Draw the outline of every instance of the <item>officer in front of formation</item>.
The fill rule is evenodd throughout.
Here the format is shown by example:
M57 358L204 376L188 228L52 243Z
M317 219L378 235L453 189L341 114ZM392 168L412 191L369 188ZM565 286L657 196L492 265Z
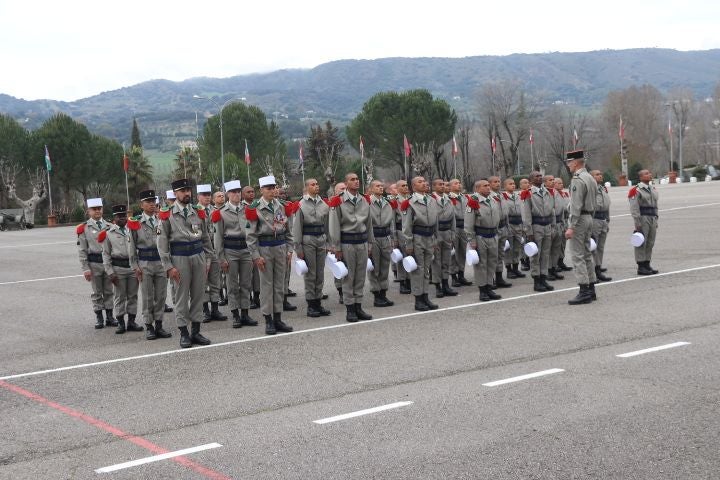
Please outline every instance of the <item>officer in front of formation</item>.
M372 253L373 270L367 273L374 298L373 307L389 307L395 303L387 298L387 292L389 285L389 275L392 249L397 245L395 227L395 212L396 204L395 200L388 201L383 195L384 191L383 181L374 180L370 183L369 206L372 223L374 241L371 245Z
M329 207L320 196L320 187L318 181L314 178L305 180L305 193L300 201L293 223L293 231L294 247L297 258L304 260L307 266L308 270L304 276L305 294L307 305L307 316L314 318L330 315L332 313L322 306L322 301L324 282L324 269L327 252L327 240Z
M436 254L436 239L438 220L438 213L433 201L427 194L428 184L424 177L419 176L412 179L412 195L400 205L402 216L402 236L405 255L414 257L417 268L409 274L412 293L415 297L415 310L420 311L436 310L439 306L431 302L428 296L429 291L430 269L432 262L433 254Z
M640 232L644 237L644 242L638 247L634 247L635 260L638 266L637 275L653 275L659 272L651 266L652 255L658 224L658 193L652 182L652 173L648 170L642 170L638 173L640 182L635 187L631 188L628 194L631 215L634 222L635 232Z
M203 304L204 324L213 320L220 321L227 320L227 317L219 311L219 305L221 289L221 276L219 264L216 259L213 259L208 274L206 291L205 296L205 301ZM210 220L214 208L211 202L212 198L212 188L210 184L197 185L198 208L203 209L207 220L208 233L213 244L214 240L214 228L213 224Z
M127 207L123 205L114 205L112 209L114 222L105 232L101 232L98 239L103 249L103 266L114 287L114 312L118 325L115 334L122 334L128 331L143 331L143 327L136 324L138 292L138 279L130 264L130 234L127 225ZM128 317L127 326L124 317L126 313Z
M565 235L568 240L575 275L580 288L579 292L576 297L568 301L569 305L585 304L597 299L594 286L597 281L595 274L592 255L590 248L590 241L593 225L593 216L596 209L597 195L597 183L585 168L584 150L575 150L567 153L566 164L573 175L570 185L570 202L568 224Z
M103 265L102 250L102 245L98 240L100 234L111 226L103 218L103 204L101 198L92 198L87 200L88 213L89 217L87 221L77 226L76 230L79 259L85 280L91 283L92 290L91 299L96 318L95 328L100 329L106 326L118 326L117 321L112 317L113 307L113 293L112 284L109 277L106 273ZM103 309L105 310L106 318L103 324Z
M261 197L246 208L245 215L247 220L246 229L246 240L251 257L259 272L260 288L260 308L266 323L266 334L274 335L278 332L292 332L293 328L282 321L283 304L285 299L285 274L293 253L293 237L288 222L289 213L277 198L275 176L266 176L259 179Z
M596 277L599 282L611 281L613 279L607 276L603 273L606 269L602 267L604 252L604 248L609 230L610 216L610 198L607 189L604 184L603 172L594 169L591 173L597 183L597 197L596 201L597 205L596 209L594 213L592 235L596 243L596 248L593 254L594 266Z
M140 206L142 210L141 215L128 220L130 265L140 283L142 306L142 313L146 331L146 339L168 338L173 335L163 329L163 314L165 309L167 293L167 275L162 265L157 247L157 238L159 230L159 220L156 215L156 198L154 190L146 190L139 193Z
M252 269L252 261L247 245L245 229L247 222L245 214L245 206L241 204L241 185L239 180L232 180L224 184L229 201L222 207L213 211L211 217L214 228L214 243L216 255L220 269L225 272L228 292L228 301L233 317L233 328L240 328L244 326L258 326L257 322L249 316Z
M209 235L208 222L204 209L192 206L192 192L190 183L186 178L172 182L172 188L177 199L172 207L161 209L159 216L161 222L157 242L158 251L164 268L170 281L175 284L174 301L177 325L180 331L180 348L190 348L193 344L206 345L210 344L210 340L200 334L200 327L203 320L202 308L205 291L207 274L215 255ZM188 323L192 325L188 333Z
M346 320L351 323L360 320L369 320L373 317L362 309L363 292L366 278L367 261L372 252L370 246L374 241L369 205L366 198L359 194L360 180L356 173L350 173L345 176L346 191L340 195L333 197L329 202L330 209L329 218L329 247L331 252L335 254L338 261L343 261L349 273L342 279L343 301L346 307Z
M491 188L488 180L482 179L475 182L473 194L469 197L465 215L465 235L470 244L470 248L474 249L478 252L479 261L474 267L475 281L479 289L479 301L488 301L502 298L492 290L492 285L496 275L496 263L498 259L498 228L502 214L499 200L491 196Z

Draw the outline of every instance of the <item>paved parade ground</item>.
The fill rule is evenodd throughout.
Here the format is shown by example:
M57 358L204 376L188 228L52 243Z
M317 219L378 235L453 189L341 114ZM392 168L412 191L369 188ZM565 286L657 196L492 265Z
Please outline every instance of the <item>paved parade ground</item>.
M229 321L202 325L213 345L179 350L177 328L170 339L146 341L143 333L114 334L114 327L95 331L89 284L83 280L76 252L74 226L0 233L0 479L152 478L157 479L293 478L298 479L383 478L467 478L510 479L538 478L697 479L718 478L720 467L720 357L716 349L720 342L720 182L660 186L659 226L652 264L661 274L638 278L629 239L633 229L627 201L627 187L612 187L611 221L604 262L613 281L597 285L598 300L589 305L569 306L566 301L578 291L572 271L549 292L533 293L531 278L511 280L514 288L498 290L503 300L479 304L476 286L460 288L460 296L438 299L439 311L414 312L412 295L398 295L396 282L388 293L396 306L375 309L367 287L364 308L375 317L370 321L348 324L328 272L325 290L332 317L306 318L301 280L293 273L291 283L299 310L282 316L296 332L266 337L263 326L232 329ZM174 327L174 314L166 314L166 327ZM258 310L250 310L254 319L263 320Z

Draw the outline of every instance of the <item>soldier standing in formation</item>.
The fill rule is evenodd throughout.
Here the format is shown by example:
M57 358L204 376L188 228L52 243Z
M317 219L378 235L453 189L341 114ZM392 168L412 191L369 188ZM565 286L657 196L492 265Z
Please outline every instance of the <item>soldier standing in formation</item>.
M260 288L259 273L257 268L253 262L252 273L251 290L250 309L260 309L260 302L259 298ZM249 206L255 201L255 191L253 187L249 186L245 186L242 190L242 198L241 202L244 208Z
M449 183L449 191L448 196L453 206L455 218L455 229L453 233L453 245L455 252L451 259L450 273L453 281L452 286L457 287L473 285L465 277L465 270L467 242L464 233L464 216L467 203L467 197L462 194L462 184L459 179L452 179Z
M164 268L170 281L176 284L173 295L177 325L180 331L180 348L190 348L193 344L206 345L210 344L210 340L200 334L200 326L203 319L202 311L207 275L214 257L214 253L209 235L205 210L199 207L193 207L190 182L184 178L171 183L177 200L171 208L161 209L159 216L161 221L157 244L159 254ZM188 323L191 323L191 331L188 333Z
M507 178L504 183L504 190L502 193L504 204L507 209L507 239L511 247L504 251L504 259L507 271L508 278L525 278L526 275L519 270L519 265L521 257L523 236L522 209L522 203L519 195L515 193L516 186L515 181L511 178Z
M226 280L228 288L228 302L233 318L233 328L240 328L244 326L255 326L259 324L249 316L252 269L252 261L248 248L245 231L247 220L245 214L245 206L241 204L241 185L239 180L232 180L224 184L225 189L229 200L223 207L212 212L211 220L214 226L214 247L220 268L226 275Z
M145 324L147 340L154 340L158 338L170 338L171 334L163 329L163 314L165 309L167 293L167 275L162 265L157 247L157 238L159 230L159 221L155 214L156 210L156 198L154 190L146 190L138 194L142 211L141 215L128 220L129 238L130 265L140 283L143 320Z
M414 257L417 268L409 274L412 293L415 297L415 310L420 311L434 310L439 307L428 299L430 279L430 269L433 255L436 251L436 239L438 219L438 214L430 197L426 194L428 187L425 178L419 176L412 179L412 195L401 204L400 209L402 213L402 235L405 254Z
M260 308L266 323L266 334L273 335L279 332L292 332L293 328L282 321L282 316L285 288L285 273L293 254L293 236L288 224L288 213L283 205L278 201L276 191L276 181L274 176L266 176L259 179L261 198L246 208L246 238L251 257L258 269L260 278Z
M334 278L334 285L338 293L338 301L340 305L343 305L343 296L342 283L342 279ZM346 188L346 184L344 182L340 182L335 185L334 190L334 195L337 196L341 195L345 192Z
M348 173L345 178L346 189L344 193L331 199L329 203L331 210L329 215L330 249L335 255L338 261L343 261L349 273L342 279L343 299L347 311L345 319L349 322L355 322L359 320L371 320L372 316L363 311L361 304L366 276L367 263L368 257L372 253L370 247L374 241L369 205L365 197L359 194L360 180L356 173Z
M395 198L397 206L395 210L395 227L396 241L402 250L404 244L403 235L402 214L400 207L404 201L410 198L410 193L408 184L406 180L402 179L396 182L397 194ZM410 277L402 262L398 262L396 265L397 271L397 278L400 284L399 289L400 294L411 294Z
M286 189L284 188L275 189L276 197L288 213L288 229L292 232L294 221L294 210L296 206L294 203L289 201ZM289 297L295 297L297 294L289 288L289 284L291 271L291 268L287 268L285 273L284 286L284 292L283 311L293 311L297 310L297 306L291 304L288 300Z
M496 265L498 258L498 226L500 222L501 212L499 201L491 197L491 190L490 183L486 180L477 180L474 186L474 193L469 197L465 215L465 235L470 241L470 248L475 249L479 257L479 261L474 267L475 281L479 289L479 299L485 302L502 298L492 290L492 284L495 279Z
M534 283L534 290L541 292L555 290L552 286L547 283L553 229L555 228L554 201L553 197L543 184L543 178L541 172L533 171L530 176L531 187L523 191L520 196L522 203L522 217L527 240L536 244L539 252L530 259L531 273Z
M659 272L651 266L652 255L658 224L658 193L652 182L652 173L648 170L642 170L638 173L640 182L635 187L631 188L628 194L631 215L634 222L635 232L640 232L644 237L644 242L638 247L634 248L635 259L638 266L637 275L653 275Z
M221 285L221 277L220 268L216 258L213 258L207 280L207 287L205 295L205 302L203 303L204 323L207 323L213 320L220 321L227 320L227 317L219 311L219 305ZM203 210L208 221L206 222L211 243L214 241L214 227L210 220L213 208L211 203L212 195L212 189L210 184L197 185L198 207Z
M138 289L138 279L130 265L129 230L127 226L127 207L123 205L114 205L112 209L114 222L107 230L99 234L98 241L102 244L103 252L103 263L106 273L113 285L114 295L114 315L118 323L115 334L122 334L127 331L143 331L143 327L136 324ZM128 317L127 326L124 317L126 313Z
M596 280L590 244L593 224L593 216L596 209L597 183L585 168L584 150L575 150L567 153L566 163L573 174L570 185L570 208L568 220L568 226L565 235L568 240L576 278L580 288L578 295L567 302L572 305L589 303L596 299L595 286Z
M551 234L550 253L548 272L548 280L552 281L565 279L559 270L557 270L556 265L560 257L565 229L565 204L564 199L555 191L555 178L551 175L545 175L543 179L544 186L552 198L555 221L554 227Z
M76 228L78 252L81 266L85 280L91 283L92 290L91 299L96 318L95 328L100 329L106 326L118 326L117 321L112 317L113 305L113 291L111 282L103 267L102 246L97 240L100 234L108 229L109 225L103 218L103 206L101 198L93 198L87 200L88 213L89 219ZM103 324L103 310L105 310L106 318Z
M306 180L305 185L306 192L301 199L293 221L293 235L295 252L297 257L305 261L308 270L304 276L305 294L307 305L307 316L315 318L332 314L322 306L322 295L324 284L324 274L325 258L327 254L327 237L329 208L320 196L320 187L317 179L311 178Z
M453 204L445 193L445 182L441 179L435 179L433 182L433 194L431 197L433 206L437 212L438 222L436 237L437 245L432 263L431 274L431 283L435 284L437 298L442 298L446 296L454 296L459 295L457 291L451 289L449 285L451 254L453 246L453 237L456 231L455 212Z
M561 177L557 177L554 181L554 187L559 196L556 196L556 202L560 202L562 204L563 214L563 222L561 240L561 245L559 255L556 266L556 272L571 271L572 267L567 266L564 262L567 240L564 234L567 227L567 221L570 195L564 188L564 183Z
M607 189L604 185L602 172L598 170L593 170L591 174L597 182L597 190L596 209L594 213L592 235L596 243L596 248L593 254L594 266L596 278L600 282L610 281L613 279L603 274L607 270L602 267L604 252L604 248L609 230L610 214L610 198Z
M390 256L393 249L396 245L395 220L395 200L389 201L383 197L384 189L383 183L378 180L373 180L370 185L369 206L374 240L371 245L372 253L373 270L368 273L371 289L374 296L373 306L378 307L388 307L395 304L387 298L387 292L389 285Z
M503 263L505 248L505 244L509 237L508 221L509 205L504 201L504 197L501 193L501 180L499 176L492 176L487 179L491 188L490 196L493 200L497 201L500 207L499 211L500 217L498 228L498 243L496 263L495 278L492 284L493 289L498 288L510 288L512 284L505 281L502 275L504 262Z

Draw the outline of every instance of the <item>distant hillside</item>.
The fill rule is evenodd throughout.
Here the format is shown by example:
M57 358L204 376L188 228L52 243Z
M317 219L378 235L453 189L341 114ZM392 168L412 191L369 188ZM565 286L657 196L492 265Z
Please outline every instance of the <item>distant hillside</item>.
M221 97L223 101L235 97L246 97L247 102L261 107L270 118L277 117L285 134L294 136L303 135L309 118L345 123L357 113L368 98L379 91L425 88L447 101L460 112L473 112L476 91L483 83L510 78L524 80L530 90L540 93L550 102L558 100L584 106L600 103L609 91L647 83L665 91L681 86L691 88L700 98L709 96L720 79L720 50L682 52L665 49L616 50L579 53L517 54L506 56L481 56L456 59L446 58L390 58L374 60L344 60L327 63L308 70L281 70L265 74L252 74L221 79L195 78L179 82L154 80L72 102L45 100L27 101L0 94L0 110L24 121L28 128L34 128L53 113L62 111L87 124L92 131L123 141L129 140L132 116L138 117L146 147L172 151L180 140L195 137L195 111L202 114L217 113L208 101L193 99L194 94Z

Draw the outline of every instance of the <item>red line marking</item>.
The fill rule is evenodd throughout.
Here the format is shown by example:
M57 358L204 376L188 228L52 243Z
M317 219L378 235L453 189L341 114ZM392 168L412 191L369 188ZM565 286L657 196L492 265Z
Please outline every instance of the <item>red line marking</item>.
M129 434L120 429L98 419L66 406L59 404L37 394L24 389L18 386L0 380L0 387L20 395L82 421L99 429L109 433L124 440L128 441L157 455L160 454L169 453L170 451L155 444L141 437ZM228 476L201 465L183 456L178 456L170 459L212 480L232 480Z

